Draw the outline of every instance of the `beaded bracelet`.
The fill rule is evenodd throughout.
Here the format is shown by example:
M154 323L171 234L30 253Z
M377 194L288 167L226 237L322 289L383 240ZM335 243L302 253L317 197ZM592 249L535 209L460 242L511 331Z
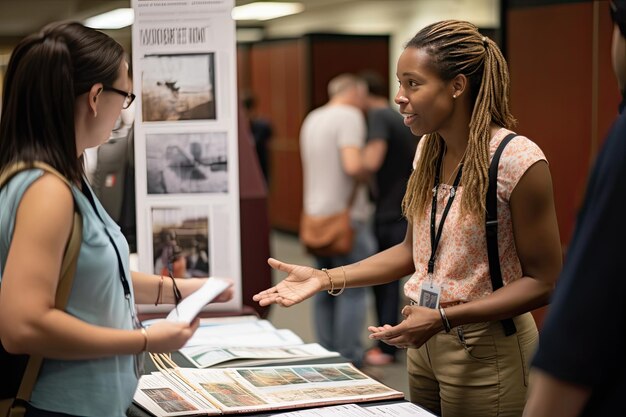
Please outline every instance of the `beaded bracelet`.
M335 292L334 282L330 273L327 268L325 268L320 269L328 276L331 288L327 291L328 294L336 297L337 296L341 295L344 291L346 287L346 275L345 270L343 266L341 266L341 267L343 274L343 285L341 289L337 292Z
M327 268L321 268L321 269L327 276L329 280L330 285L330 289L326 291L328 292L327 293L332 295L334 291L334 284L331 276Z

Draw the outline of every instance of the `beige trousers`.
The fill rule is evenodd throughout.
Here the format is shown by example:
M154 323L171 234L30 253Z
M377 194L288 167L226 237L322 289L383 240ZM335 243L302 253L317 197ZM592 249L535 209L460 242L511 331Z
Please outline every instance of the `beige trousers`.
M455 327L449 333L441 332L432 337L427 343L418 349L409 349L407 363L411 401L426 408L443 417L460 417L464 416L489 417L508 417L521 416L525 404L528 381L528 366L538 340L538 332L533 318L530 312L514 318L517 331L513 336L505 336L500 322L477 323Z

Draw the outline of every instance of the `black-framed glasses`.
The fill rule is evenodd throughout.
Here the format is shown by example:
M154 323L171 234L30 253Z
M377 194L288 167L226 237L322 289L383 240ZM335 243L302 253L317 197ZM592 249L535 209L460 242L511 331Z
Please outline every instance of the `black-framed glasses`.
M131 92L126 92L122 90L117 89L113 87L107 86L103 86L103 90L106 91L110 91L121 95L125 97L125 99L122 108L126 109L131 105L134 100L136 96Z

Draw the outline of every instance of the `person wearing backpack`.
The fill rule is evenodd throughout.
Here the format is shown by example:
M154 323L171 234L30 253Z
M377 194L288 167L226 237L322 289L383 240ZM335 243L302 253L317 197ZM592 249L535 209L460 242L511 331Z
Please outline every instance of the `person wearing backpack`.
M419 31L407 44L397 63L399 90L395 99L407 125L416 136L423 135L417 147L414 166L403 202L403 212L409 224L404 242L359 262L324 271L269 259L270 266L289 275L275 286L254 296L261 305L278 304L289 307L324 289L337 296L344 288L385 283L413 274L404 287L405 294L415 302L403 309L404 320L395 326L370 326L370 338L409 350L407 363L411 401L445 417L476 416L521 416L525 401L529 360L539 335L530 311L547 303L561 267L561 249L553 197L551 177L545 156L535 143L510 131L515 121L509 110L509 79L507 65L497 45L469 22L450 20L431 24ZM428 294L434 308L418 305L422 294Z
M170 352L183 346L198 326L197 320L189 324L162 321L145 330L138 322L134 303L175 303L200 287L206 279L177 280L130 271L128 245L120 230L94 196L89 184L85 181L81 157L85 149L102 143L108 138L121 110L133 102L126 58L121 46L105 34L73 22L51 24L22 40L13 51L6 71L0 128L0 174L17 171L0 191L0 326L2 387L18 385L22 379L24 355L43 359L29 402L25 405L27 417L86 416L124 417L138 383L140 359L144 352ZM67 303L55 303L60 276L65 274L64 251L78 221L83 225ZM226 301L233 293L228 289L219 298ZM17 374L5 373L8 368Z

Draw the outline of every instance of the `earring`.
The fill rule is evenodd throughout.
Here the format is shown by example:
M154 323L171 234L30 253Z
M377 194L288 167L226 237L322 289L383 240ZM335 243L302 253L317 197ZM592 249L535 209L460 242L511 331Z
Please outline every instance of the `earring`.
M456 93L455 95L454 93L452 97L454 98L452 99L454 99L458 98L457 97Z
M97 111L94 110L94 118L98 117L97 116Z

